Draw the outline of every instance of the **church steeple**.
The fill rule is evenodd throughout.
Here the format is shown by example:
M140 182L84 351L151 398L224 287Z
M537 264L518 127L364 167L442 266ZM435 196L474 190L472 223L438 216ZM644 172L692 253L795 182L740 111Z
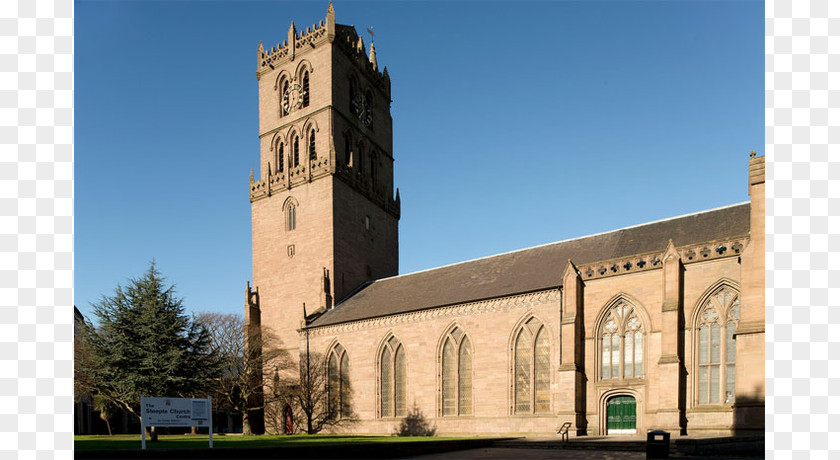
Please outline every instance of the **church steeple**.
M275 46L258 46L258 65L260 169L249 180L252 217L253 286L259 289L262 324L273 329L288 351L297 347L301 304L309 305L311 310L333 307L362 283L398 274L398 224L401 205L394 186L394 160L389 76L380 71L373 42L368 50L354 27L336 23L334 6L330 4L324 19L301 31L290 21L286 41Z

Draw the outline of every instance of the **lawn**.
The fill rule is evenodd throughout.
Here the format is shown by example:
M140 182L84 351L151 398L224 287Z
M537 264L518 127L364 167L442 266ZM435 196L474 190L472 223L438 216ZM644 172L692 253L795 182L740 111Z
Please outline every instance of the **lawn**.
M329 445L338 443L351 444L364 444L388 442L412 442L458 440L472 438L442 437L406 437L384 436L308 435L264 435L260 436L220 435L214 434L213 440L214 448L288 447L295 446L308 446ZM76 451L87 450L127 450L140 449L141 445L140 434L135 435L96 435L74 436L74 447ZM152 442L147 438L146 449L208 448L208 435L160 435L158 442Z

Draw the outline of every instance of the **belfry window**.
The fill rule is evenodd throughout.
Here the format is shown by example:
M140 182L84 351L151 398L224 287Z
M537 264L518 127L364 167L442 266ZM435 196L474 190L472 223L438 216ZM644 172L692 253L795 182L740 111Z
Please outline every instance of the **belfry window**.
M349 136L345 133L344 140L344 164L348 166L352 166L351 147L351 142Z
M371 179L371 183L374 189L378 188L377 171L377 167L375 155L372 152L369 156L370 168Z
M299 140L298 136L295 136L293 142L293 157L292 159L293 163L293 167L295 167L299 166Z
M735 331L740 315L740 303L738 294L731 288L721 287L703 303L697 319L696 337L697 357L697 404L708 404L733 403L735 398L735 362L736 354Z
M610 379L644 378L644 344L645 330L632 305L622 300L610 309L601 327L600 335L600 378L605 380Z
M302 105L304 107L309 107L310 96L309 91L310 87L309 82L309 73L310 72L306 71L303 76L302 91L302 100L303 98Z
M314 129L310 131L309 142L309 148L308 146L309 154L309 160L312 161L316 160L317 156L315 146L315 133Z
M405 368L406 363L404 346L392 335L383 347L380 356L380 417L401 417L406 415L406 372Z
M537 318L530 318L518 331L514 345L514 414L542 413L550 411L550 347L547 330Z
M350 398L349 359L345 350L340 344L336 344L328 353L327 366L327 399L328 417L331 419L338 419L352 415Z
M283 172L284 168L284 146L282 143L278 143L277 152L277 157L276 161L277 167L276 171L279 172Z
M289 82L284 79L282 83L280 97L280 109L281 117L289 113L289 107L286 100L286 95L288 94L289 86Z
M455 326L446 334L441 352L441 413L445 416L472 415L473 411L472 382L472 347L469 339L461 329Z

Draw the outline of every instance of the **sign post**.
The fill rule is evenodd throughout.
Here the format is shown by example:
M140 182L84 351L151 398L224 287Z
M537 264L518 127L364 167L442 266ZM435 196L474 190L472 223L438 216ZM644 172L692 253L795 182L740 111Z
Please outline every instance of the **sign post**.
M141 448L146 449L145 426L152 426L165 427L169 426L180 427L209 427L209 447L213 448L212 433L212 407L210 398L156 398L141 396Z

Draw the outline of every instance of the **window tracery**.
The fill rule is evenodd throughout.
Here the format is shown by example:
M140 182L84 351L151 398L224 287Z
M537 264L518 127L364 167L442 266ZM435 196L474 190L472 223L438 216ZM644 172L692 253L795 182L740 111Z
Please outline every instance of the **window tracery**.
M644 374L644 350L645 330L634 307L624 300L620 300L608 311L600 332L600 376L601 380L618 379L643 378Z
M345 349L340 344L336 344L328 353L327 366L327 393L328 416L333 419L351 416L350 395L349 364L349 359Z
M406 410L406 392L405 349L396 337L391 336L384 345L380 354L380 417L398 417L405 416Z
M533 317L520 327L516 335L514 346L514 414L550 412L550 345L547 330L540 321Z
M738 293L728 286L722 286L703 302L695 328L697 352L697 404L708 404L733 403L735 396L735 363L736 353L735 332L740 316L740 301Z
M473 402L472 391L472 347L469 339L459 327L454 326L449 331L444 339L444 343L441 352L441 413L445 416L472 415L472 406Z

